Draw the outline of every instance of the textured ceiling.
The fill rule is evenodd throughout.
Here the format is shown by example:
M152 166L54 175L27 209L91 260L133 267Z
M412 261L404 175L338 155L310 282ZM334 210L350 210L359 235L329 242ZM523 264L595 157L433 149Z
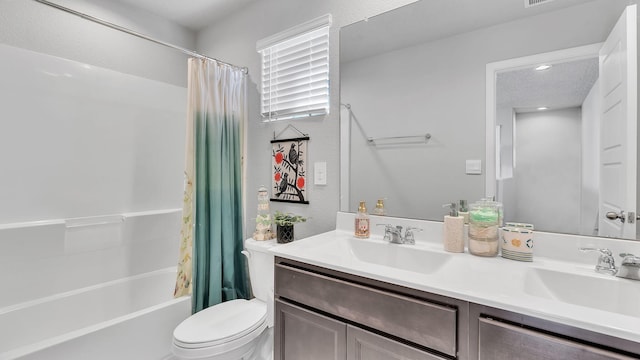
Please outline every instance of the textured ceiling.
M580 106L591 89L598 77L598 58L593 58L556 64L552 68L542 71L537 71L532 68L503 72L497 75L496 96L496 104L500 107L514 108L518 112L532 111L542 106L555 109Z

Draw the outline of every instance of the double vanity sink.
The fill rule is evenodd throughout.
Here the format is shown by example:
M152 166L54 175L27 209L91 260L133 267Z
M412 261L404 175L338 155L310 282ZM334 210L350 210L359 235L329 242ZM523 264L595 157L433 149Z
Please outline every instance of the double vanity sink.
M535 255L533 262L520 262L499 258L486 258L473 256L468 253L449 253L444 251L438 235L438 223L434 223L432 231L427 230L415 245L393 244L384 241L381 234L372 234L370 239L354 239L352 232L344 228L314 236L274 248L273 252L279 258L316 267L397 286L505 311L617 338L640 345L640 282L594 272L594 263L569 261L556 257L546 257ZM340 220L339 214L338 224L351 222ZM579 253L577 245L574 251Z

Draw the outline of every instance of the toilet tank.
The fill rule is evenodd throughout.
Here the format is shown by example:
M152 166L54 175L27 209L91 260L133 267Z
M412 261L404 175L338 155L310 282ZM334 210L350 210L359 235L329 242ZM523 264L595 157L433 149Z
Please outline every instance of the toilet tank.
M268 250L272 247L277 245L275 240L259 241L252 239L247 239L245 242L245 250L247 254L249 269L249 273L253 295L258 299L268 304L273 301L274 277L274 256Z

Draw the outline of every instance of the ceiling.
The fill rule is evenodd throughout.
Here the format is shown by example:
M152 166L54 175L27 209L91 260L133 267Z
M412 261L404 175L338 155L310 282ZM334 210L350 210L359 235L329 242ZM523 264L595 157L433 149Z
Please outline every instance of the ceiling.
M541 6L525 8L521 1L507 0L494 0L490 2L481 2L474 0L423 0L408 6L402 7L379 17L375 17L348 26L349 31L342 31L341 42L351 45L341 49L341 61L345 62L372 55L367 53L367 49L375 49L379 53L449 36L483 27L586 2L591 0L573 0L553 1ZM543 72L538 72L528 69L506 72L498 75L496 93L499 105L512 107L520 111L529 111L541 106L552 108L562 108L580 105L588 93L598 76L598 66L596 58L561 64L557 64L552 68ZM115 0L124 4L138 8L169 20L194 31L198 31L259 0ZM442 15L455 12L455 17ZM407 21L407 17L416 18L416 21ZM377 46L370 46L370 42L375 42ZM404 19L396 22L396 18Z
M559 0L547 2L537 6L525 8L523 0L422 0L383 14L350 25L341 29L341 41L340 58L341 62L347 62L406 47L436 40L486 27L588 2L594 0Z
M598 57L556 64L552 68L542 71L535 71L533 67L529 68L498 73L496 81L496 105L500 107L513 108L517 112L523 112L536 111L538 107L547 107L551 109L557 109L581 106L598 77L599 70Z
M194 31L198 31L251 4L260 0L182 0L178 1L174 0L115 0L118 2L141 9L148 12L169 20Z
M547 2L542 5L526 8L522 0L421 0L378 16L355 23L341 29L340 36L340 62L344 63L419 44L438 40L490 26L590 2L594 0L560 0ZM598 77L598 59L596 58L556 64L550 69L541 72L530 69L521 69L499 73L497 78L496 91L496 105L514 109L518 112L536 111L538 107L546 106L551 109L556 109L581 106Z

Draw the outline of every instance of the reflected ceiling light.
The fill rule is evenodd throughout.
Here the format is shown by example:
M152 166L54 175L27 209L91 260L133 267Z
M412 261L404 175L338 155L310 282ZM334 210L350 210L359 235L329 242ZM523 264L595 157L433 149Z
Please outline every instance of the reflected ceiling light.
M542 65L540 65L535 68L536 71L542 71L547 70L552 67L552 65L544 64Z
M537 110L542 111L542 110L546 110L549 108L547 107L538 107Z

